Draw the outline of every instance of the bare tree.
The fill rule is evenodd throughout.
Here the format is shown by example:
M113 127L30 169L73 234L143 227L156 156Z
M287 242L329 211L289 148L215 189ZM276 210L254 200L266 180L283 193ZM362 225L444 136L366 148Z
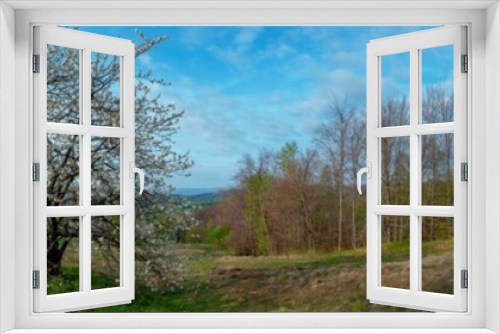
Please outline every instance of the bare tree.
M338 242L337 247L339 251L342 249L343 219L344 220L343 210L344 192L344 186L348 149L347 145L351 123L355 110L353 107L348 105L346 99L342 102L335 98L330 106L331 118L322 124L319 129L319 133L317 138L317 142L320 148L324 153L332 167L335 174L336 186L338 193L338 201L339 205L338 210Z
M453 157L454 141L453 134L443 134L439 135L432 135L422 136L422 205L453 205L453 191L454 187L453 180ZM424 123L440 123L453 121L453 104L454 100L452 91L447 85L429 85L425 89L422 99L422 119ZM423 232L428 240L432 241L435 237L435 219L429 216L428 223L424 227Z
M353 117L349 137L349 157L351 173L351 188L352 209L352 215L351 219L352 225L351 227L352 231L352 247L357 248L357 225L356 208L359 200L359 194L355 191L352 190L356 185L357 179L357 170L366 163L362 160L366 153L366 121L357 114Z
M408 137L381 138L381 196L382 204L401 205L409 205L409 153L410 145ZM400 97L391 97L384 100L382 104L382 115L381 122L383 127L406 125L409 121L409 108L406 96ZM389 240L402 240L406 229L405 222L401 220L399 216L392 216L385 219L387 223L383 225L387 230L385 234Z

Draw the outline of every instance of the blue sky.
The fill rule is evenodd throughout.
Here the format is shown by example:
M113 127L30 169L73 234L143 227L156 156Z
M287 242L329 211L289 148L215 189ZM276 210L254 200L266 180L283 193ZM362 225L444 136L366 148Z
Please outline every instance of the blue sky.
M366 45L370 40L426 29L426 27L139 27L148 38L166 34L170 38L136 61L136 69L149 69L172 84L168 87L152 86L153 91L161 93L165 103L175 102L178 109L185 111L176 140L176 150L180 152L189 151L196 164L189 178L175 176L171 182L178 188L209 188L230 186L240 159L246 153L255 154L262 148L277 150L287 141L296 141L302 149L310 145L320 124L326 120L329 102L336 96L357 107L364 115L366 98ZM383 96L408 94L408 62L402 54L383 60ZM424 84L451 82L449 69L452 53L430 50L422 60ZM135 27L79 27L83 31L136 40Z

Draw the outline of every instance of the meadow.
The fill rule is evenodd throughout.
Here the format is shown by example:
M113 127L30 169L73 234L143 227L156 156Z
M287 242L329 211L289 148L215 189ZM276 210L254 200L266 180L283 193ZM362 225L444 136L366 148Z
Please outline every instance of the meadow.
M185 263L187 275L181 288L173 290L168 287L152 288L141 282L141 273L136 273L136 295L134 300L129 304L89 310L83 312L404 312L413 310L372 304L366 298L366 250L362 249L329 253L313 252L275 256L233 256L226 250L215 245L197 244L175 244L171 246L175 252L187 259ZM428 273L423 279L422 286L429 286L437 292L453 293L453 269L452 240L440 240L423 244L423 261L424 273ZM404 286L409 284L408 243L392 243L384 246L383 253L383 284L387 286ZM71 251L59 278L50 280L50 291L67 291L69 282L78 282L78 269L71 260ZM114 280L110 275L110 268L103 265L99 271L94 271L92 277L92 287L113 286Z

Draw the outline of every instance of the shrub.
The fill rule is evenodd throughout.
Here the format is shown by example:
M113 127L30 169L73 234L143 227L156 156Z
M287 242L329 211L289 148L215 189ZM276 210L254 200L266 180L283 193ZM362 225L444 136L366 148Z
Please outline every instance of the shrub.
M206 242L209 243L214 244L220 247L222 246L226 246L226 240L230 232L230 228L227 226L222 226L218 225L213 229L209 232L206 238Z

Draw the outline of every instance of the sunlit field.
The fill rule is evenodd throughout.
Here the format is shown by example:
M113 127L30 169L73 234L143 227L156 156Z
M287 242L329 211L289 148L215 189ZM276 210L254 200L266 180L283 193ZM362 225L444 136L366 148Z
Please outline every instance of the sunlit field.
M141 281L141 275L137 272L136 299L130 304L89 310L95 312L401 312L414 310L371 304L366 298L366 254L364 249L327 254L315 253L298 254L278 256L254 257L233 256L218 246L203 244L185 244L172 246L173 250L188 260L185 269L188 273L180 287L174 289L169 285L151 288ZM423 244L423 252L433 254L424 258L422 265L432 271L433 275L424 277L424 283L434 287L439 292L453 293L453 260L451 240ZM409 284L408 261L401 261L401 254L406 254L410 245L395 243L387 246L388 258L384 259L384 275L389 285ZM60 288L64 291L67 287L61 286L79 275L76 267L68 264L63 268L61 279L50 279L50 289L55 292ZM116 268L104 266L92 276L93 284L105 286L114 280L111 273L115 272Z

